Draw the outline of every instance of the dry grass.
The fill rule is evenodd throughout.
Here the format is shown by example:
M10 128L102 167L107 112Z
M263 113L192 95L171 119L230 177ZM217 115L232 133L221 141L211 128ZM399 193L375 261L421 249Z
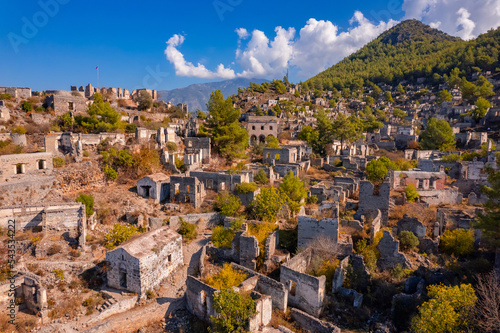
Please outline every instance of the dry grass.
M405 214L411 217L415 217L416 218L427 227L427 233L431 234L436 220L436 213L437 209L435 207L431 207L427 208L417 203L410 203L405 205L400 206L396 206L391 212L389 218L389 227L396 226L397 222L402 219Z
M279 310L273 310L271 321L270 323L272 327L276 329L280 326L283 326L297 333L306 333L309 331L306 331L297 326L293 320L289 309L287 312L283 312Z

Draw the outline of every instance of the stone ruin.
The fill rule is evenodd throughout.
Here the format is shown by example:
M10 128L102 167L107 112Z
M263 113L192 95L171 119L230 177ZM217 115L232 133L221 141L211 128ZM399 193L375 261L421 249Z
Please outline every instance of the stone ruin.
M380 254L380 258L377 263L378 267L382 270L390 269L399 264L404 268L411 268L411 264L404 254L399 252L399 241L395 239L390 232L384 229L382 238L377 245L377 249Z
M375 218L380 209L382 225L386 226L388 222L390 202L390 190L391 186L389 182L385 182L380 185L377 192L375 192L374 185L369 181L361 181L359 185L359 199L358 210L355 215L355 219L361 220L361 216L365 216L371 218Z
M40 317L43 321L48 318L48 311L47 294L46 289L43 285L40 277L32 273L25 271L21 271L23 272L18 272L18 276L24 277L23 282L15 289L16 298L20 298L24 299L24 304L31 313L36 315Z

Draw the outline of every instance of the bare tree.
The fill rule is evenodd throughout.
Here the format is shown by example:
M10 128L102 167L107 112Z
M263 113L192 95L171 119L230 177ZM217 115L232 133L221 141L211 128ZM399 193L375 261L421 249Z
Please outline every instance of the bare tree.
M483 332L500 332L500 287L499 278L493 271L491 273L479 276L477 279L478 282L476 288L478 297L478 301L476 305L477 325L481 328Z

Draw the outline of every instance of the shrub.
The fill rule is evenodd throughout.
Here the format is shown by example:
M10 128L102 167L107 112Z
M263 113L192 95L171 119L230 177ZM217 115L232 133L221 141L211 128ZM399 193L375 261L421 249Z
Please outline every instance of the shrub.
M231 289L226 289L214 294L213 308L217 315L209 317L213 328L213 332L219 332L223 333L228 332L246 332L249 320L256 315L255 301L247 294L241 294Z
M178 149L177 144L174 142L167 142L166 145L167 148L169 153L173 153L177 151Z
M86 215L89 217L90 216L95 212L93 211L94 205L94 198L92 194L81 194L74 200L77 202L83 203L85 206L86 211Z
M84 158L85 157L89 157L90 155L90 153L89 152L85 150L83 153Z
M414 250L419 244L419 239L413 232L405 230L398 235L398 238L400 242L400 248L405 251L408 250Z
M419 199L419 193L416 189L415 185L411 184L410 184L405 187L405 192L406 198L408 202L414 202L418 197Z
M47 249L47 254L50 256L54 255L61 252L62 248L60 245L55 244L55 245L50 246L48 250Z
M64 166L65 164L65 159L61 157L54 157L53 160L53 166L56 168L60 168Z
M13 127L11 131L12 133L21 134L26 134L27 132L27 130L22 126L15 126L17 127Z
M259 194L255 198L252 202L251 206L254 213L257 218L269 222L275 222L286 201L283 197L287 197L274 188L263 188Z
M12 95L8 93L2 93L4 94L0 94L0 100L10 100L12 99Z
M255 192L258 188L258 186L254 183L241 183L236 186L236 190L240 193L242 194L246 194L251 192Z
M442 157L442 162L450 163L453 162L457 162L461 160L462 159L460 155L456 154L450 154Z
M440 246L442 250L446 253L451 254L458 256L466 256L472 253L474 249L474 236L472 230L458 229L453 230L446 230L440 239Z
M230 229L226 229L222 226L218 226L214 228L211 238L212 243L218 248L227 247L227 248L231 248L231 243L234 237L234 233Z
M404 269L400 263L397 263L391 270L391 276L398 280L400 280L410 275L412 271L411 269Z
M269 180L264 170L263 169L259 169L259 170L255 176L254 179L257 183L262 184L268 184L269 182Z
M137 126L134 124L127 124L125 128L125 132L128 133L135 133Z
M368 245L366 239L359 240L356 244L356 253L357 253L363 256L364 262L367 268L371 271L375 271L377 267L376 265L379 258L380 254L376 247L377 244L380 239L379 237L378 241L374 240L373 244Z
M223 192L218 194L214 203L214 209L220 213L225 216L234 216L239 209L241 205L240 199L236 196L227 192Z
M28 112L32 111L34 107L33 108L33 104L27 101L24 101L21 103L21 107L23 111Z
M152 290L147 290L146 293L147 298L150 299L154 299L156 295L155 294Z
M181 224L179 230L178 228L178 233L183 236L183 240L187 243L189 244L192 240L196 239L197 235L197 228L196 224L186 222L181 217L180 220Z
M243 281L247 279L247 275L244 273L233 269L232 265L228 263L224 263L223 267L220 271L213 275L208 275L204 280L205 283L215 288L220 290L235 287L240 285Z
M112 229L105 237L107 241L106 248L110 250L114 249L114 248L132 237L132 235L138 232L137 228L133 226L126 226L118 224L115 224Z
M103 167L103 171L106 175L108 179L113 180L114 180L118 177L118 173L116 170L111 167L107 165L104 165Z
M64 271L61 269L55 269L51 272L54 273L57 278L61 280L64 280Z
M318 200L317 196L316 195L312 195L306 199L307 204L316 204Z

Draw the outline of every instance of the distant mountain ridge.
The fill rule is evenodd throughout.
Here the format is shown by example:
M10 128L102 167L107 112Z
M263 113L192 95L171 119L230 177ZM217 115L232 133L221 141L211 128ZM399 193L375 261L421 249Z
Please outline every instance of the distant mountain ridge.
M190 112L194 112L198 109L206 112L206 104L208 101L212 92L220 89L225 98L238 93L238 88L245 88L249 86L251 82L258 84L268 81L263 79L254 79L236 78L238 79L227 80L219 82L213 82L201 84L193 84L186 87L170 90L166 90L158 91L159 99L166 102L170 101L174 104L183 103L187 104Z

